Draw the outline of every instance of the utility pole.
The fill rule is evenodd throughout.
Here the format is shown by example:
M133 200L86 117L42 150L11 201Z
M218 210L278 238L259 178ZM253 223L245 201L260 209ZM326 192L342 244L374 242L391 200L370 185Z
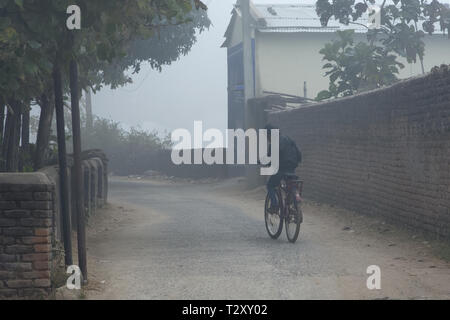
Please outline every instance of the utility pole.
M252 33L250 5L250 0L241 0L240 5L242 17L242 22L243 30L242 28L243 50L244 86L244 130L247 130L253 127L255 127L249 104L249 100L255 97L254 86L253 54L252 41ZM258 185L258 167L254 165L246 165L246 172L247 182L250 187ZM248 155L249 148L247 148L246 155Z
M240 2L242 17L242 24L243 28L242 32L243 38L243 57L244 79L244 113L245 117L244 122L244 129L248 129L251 122L249 113L249 109L248 100L254 97L254 90L253 67L253 61L252 38L251 20L250 9L250 0L241 0Z

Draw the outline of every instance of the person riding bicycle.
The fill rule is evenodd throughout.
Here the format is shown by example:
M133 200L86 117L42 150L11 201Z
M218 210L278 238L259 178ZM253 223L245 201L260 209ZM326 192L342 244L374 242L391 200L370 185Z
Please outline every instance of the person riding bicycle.
M267 183L267 188L270 199L271 205L269 209L269 213L277 213L279 209L278 198L277 200L276 189L279 185L282 179L287 175L291 174L291 175L295 174L296 169L302 161L302 154L296 144L292 139L287 136L285 136L280 133L279 144L279 169L278 173L270 177ZM271 153L271 130L279 129L269 124L265 128L267 131L267 137L269 146L268 150L270 156Z

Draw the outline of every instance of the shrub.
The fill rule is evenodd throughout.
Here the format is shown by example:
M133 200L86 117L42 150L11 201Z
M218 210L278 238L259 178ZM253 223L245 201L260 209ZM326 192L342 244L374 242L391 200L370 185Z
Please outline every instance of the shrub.
M157 131L150 132L139 128L132 128L129 130L124 130L119 123L111 120L100 118L96 118L91 132L84 132L82 137L83 149L103 149L109 160L109 170L114 173L119 175L140 174L148 170L157 170L159 166L158 163L161 154L171 147L170 139L167 136L162 139Z

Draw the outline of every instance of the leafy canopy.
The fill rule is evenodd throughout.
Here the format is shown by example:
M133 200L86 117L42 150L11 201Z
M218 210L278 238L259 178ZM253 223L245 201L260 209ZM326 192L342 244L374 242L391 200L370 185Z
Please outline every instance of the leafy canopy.
M425 54L425 45L423 40L425 33L432 34L436 31L434 25L439 24L442 30L450 31L450 10L437 0L428 1L422 0L396 0L386 1L364 0L359 1L351 0L317 0L316 5L316 11L320 18L322 25L326 26L332 17L344 25L362 25L367 28L367 42L354 43L354 32L338 32L338 39L324 47L320 52L328 62L323 66L327 71L325 75L330 77L329 90L320 92L317 98L319 100L331 97L350 95L364 88L376 88L396 81L399 70L405 66L397 61L398 57L404 57L408 63L415 63L419 60L423 67L423 62ZM365 24L361 24L361 18L369 9L369 5L379 5L381 12L381 24L379 28L369 29Z
M168 48L169 53L176 51L171 57L171 62L178 53L185 53L195 41L195 29L210 26L204 11L205 7L199 0L122 0L118 1L106 0L0 0L0 95L8 99L30 100L38 96L50 85L53 66L57 63L61 65L63 73L67 75L69 62L73 59L79 63L81 87L108 85L116 86L129 82L124 72L131 67L135 67L135 71L139 71L139 62L150 61L153 67L159 67L169 61L158 58L156 47ZM184 34L188 38L182 38L182 32L176 42L181 38L185 41L181 50L166 37L167 43L161 46L156 39L166 28L181 27L190 23L189 31ZM82 30L71 31L66 28L67 7L75 3L81 8L82 18ZM199 24L193 23L193 11L202 11ZM149 49L147 55L135 48L140 45L143 50ZM142 46L142 41L151 41L150 46ZM177 30L171 30L173 35Z

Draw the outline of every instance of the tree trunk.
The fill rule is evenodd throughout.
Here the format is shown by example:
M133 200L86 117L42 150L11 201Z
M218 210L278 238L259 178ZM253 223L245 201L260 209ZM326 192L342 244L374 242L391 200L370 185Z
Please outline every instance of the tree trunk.
M420 62L421 64L422 74L425 74L424 62L424 58L423 56L419 56Z
M66 149L65 130L64 113L63 94L61 72L58 62L55 62L53 73L54 87L55 105L57 125L58 155L59 167L60 197L62 224L64 244L65 254L65 262L67 266L73 265L71 237L70 217L69 206L69 189L67 172L67 158Z
M73 194L74 194L75 207L77 212L77 233L79 266L83 275L84 281L87 281L87 268L86 251L85 228L85 219L83 199L81 151L81 126L79 101L78 78L78 67L76 61L72 60L70 64L70 81L71 99L72 121L73 149L73 156L74 160L73 169L73 185L76 189Z
M20 103L17 101L11 101L10 105L12 109L13 113L11 115L11 120L8 137L7 143L6 158L6 172L17 172L18 168L18 155L20 139L20 118L21 120L20 111Z
M5 115L5 105L4 101L2 97L0 97L0 145L2 148L3 144L4 131Z
M12 147L13 157L12 167L11 172L17 172L22 169L19 167L20 159L20 144L21 140L22 114L22 107L18 102L17 106L18 111L15 126L14 137L14 143Z
M91 89L89 88L85 90L86 96L86 125L87 133L90 134L92 133L93 123L92 101Z
M25 106L23 111L22 118L22 148L27 152L29 151L30 133L30 108L29 106Z
M22 111L22 116L21 139L21 148L20 161L19 168L21 172L24 171L25 167L30 164L30 159L31 159L29 150L30 126L30 106L28 105L24 105Z
M44 163L47 149L49 145L52 121L54 110L53 105L46 94L41 95L41 109L37 136L35 156L34 159L34 168L36 171L42 168L46 164Z
M1 161L2 159L1 167L1 171L6 171L6 161L8 152L8 148L11 134L11 127L13 126L14 116L7 107L5 124L3 140L3 143L1 153Z

